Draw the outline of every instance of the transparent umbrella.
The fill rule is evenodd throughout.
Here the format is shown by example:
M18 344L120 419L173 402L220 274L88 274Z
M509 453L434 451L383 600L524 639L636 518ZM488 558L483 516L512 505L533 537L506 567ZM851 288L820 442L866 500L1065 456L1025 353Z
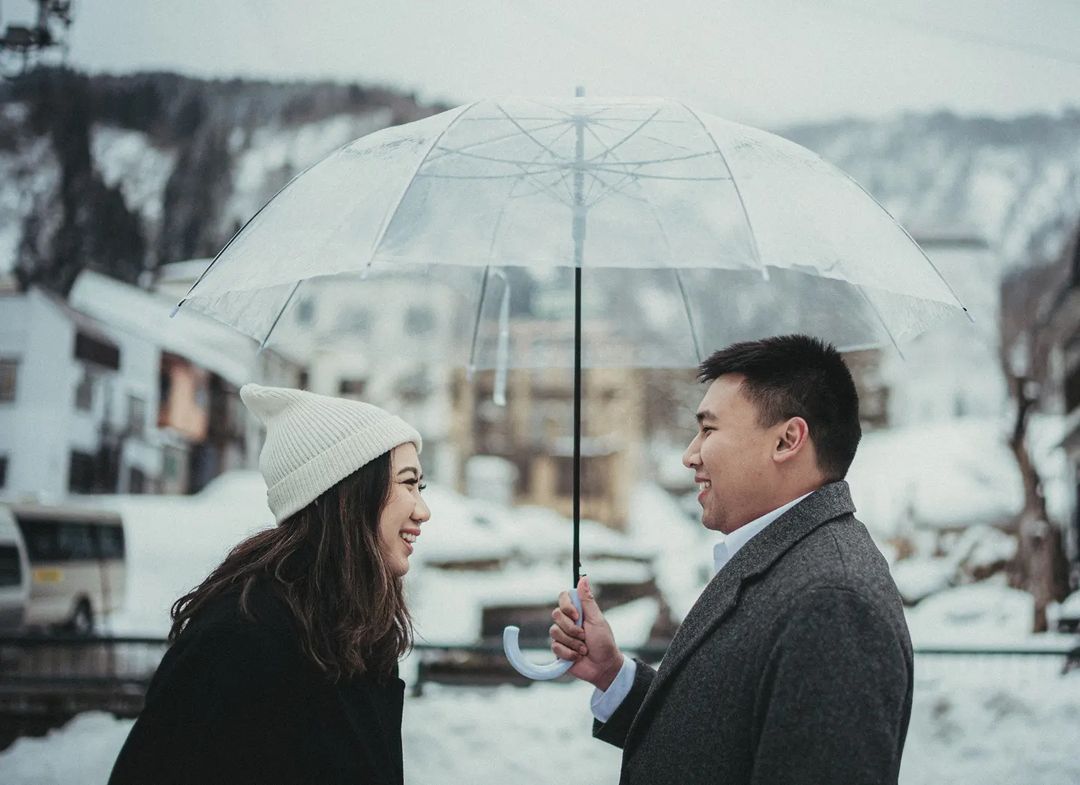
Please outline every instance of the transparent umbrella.
M221 319L267 345L302 286L317 286L328 277L410 272L454 285L468 302L460 361L471 369L495 368L499 380L509 367L571 365L574 369L574 586L579 576L581 369L586 366L691 367L710 349L739 340L789 332L811 333L845 350L900 343L949 315L965 312L952 290L904 229L855 182L808 150L777 136L699 112L675 101L660 99L585 99L509 99L481 101L358 139L327 156L291 182L259 211L227 245L180 303ZM528 268L533 278L573 292L573 331L561 342L554 334L545 351L514 352L509 327L512 268ZM508 656L529 675L548 678L564 671L568 663L529 672L508 632Z

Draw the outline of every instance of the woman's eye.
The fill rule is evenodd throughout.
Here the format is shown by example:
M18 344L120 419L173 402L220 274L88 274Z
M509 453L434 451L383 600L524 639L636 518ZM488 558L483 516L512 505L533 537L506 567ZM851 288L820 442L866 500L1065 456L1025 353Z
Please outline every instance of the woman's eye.
M418 488L419 491L424 491L428 487L426 483L419 483Z

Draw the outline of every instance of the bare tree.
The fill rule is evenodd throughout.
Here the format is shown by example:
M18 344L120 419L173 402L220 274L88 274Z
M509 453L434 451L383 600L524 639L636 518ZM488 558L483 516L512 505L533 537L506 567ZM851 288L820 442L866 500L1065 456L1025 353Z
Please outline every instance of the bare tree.
M1070 283L1060 264L1025 269L1006 277L1002 285L1000 362L1016 407L1009 443L1021 476L1024 496L1023 507L1013 520L1012 528L1018 542L1017 552L1007 569L1010 586L1028 591L1035 600L1033 632L1048 630L1046 609L1050 602L1063 599L1067 592L1067 568L1061 528L1053 522L1048 514L1042 479L1032 457L1028 442L1028 430L1032 412L1038 409L1044 382L1048 379L1048 356L1055 339L1054 316Z

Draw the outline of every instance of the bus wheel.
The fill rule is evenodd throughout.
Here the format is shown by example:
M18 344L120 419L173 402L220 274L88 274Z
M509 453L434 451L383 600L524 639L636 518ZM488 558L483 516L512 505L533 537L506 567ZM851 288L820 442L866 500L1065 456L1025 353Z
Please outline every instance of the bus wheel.
M69 631L75 635L84 636L90 635L93 631L94 625L93 613L88 600L84 598L78 604L73 614L69 623Z

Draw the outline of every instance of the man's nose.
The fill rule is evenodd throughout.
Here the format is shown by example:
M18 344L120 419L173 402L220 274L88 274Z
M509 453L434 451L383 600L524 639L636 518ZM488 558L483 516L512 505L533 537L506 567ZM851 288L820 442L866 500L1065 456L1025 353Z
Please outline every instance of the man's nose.
M698 447L698 438L696 435L684 452L682 458L683 465L688 468L693 468L700 464L700 457Z

